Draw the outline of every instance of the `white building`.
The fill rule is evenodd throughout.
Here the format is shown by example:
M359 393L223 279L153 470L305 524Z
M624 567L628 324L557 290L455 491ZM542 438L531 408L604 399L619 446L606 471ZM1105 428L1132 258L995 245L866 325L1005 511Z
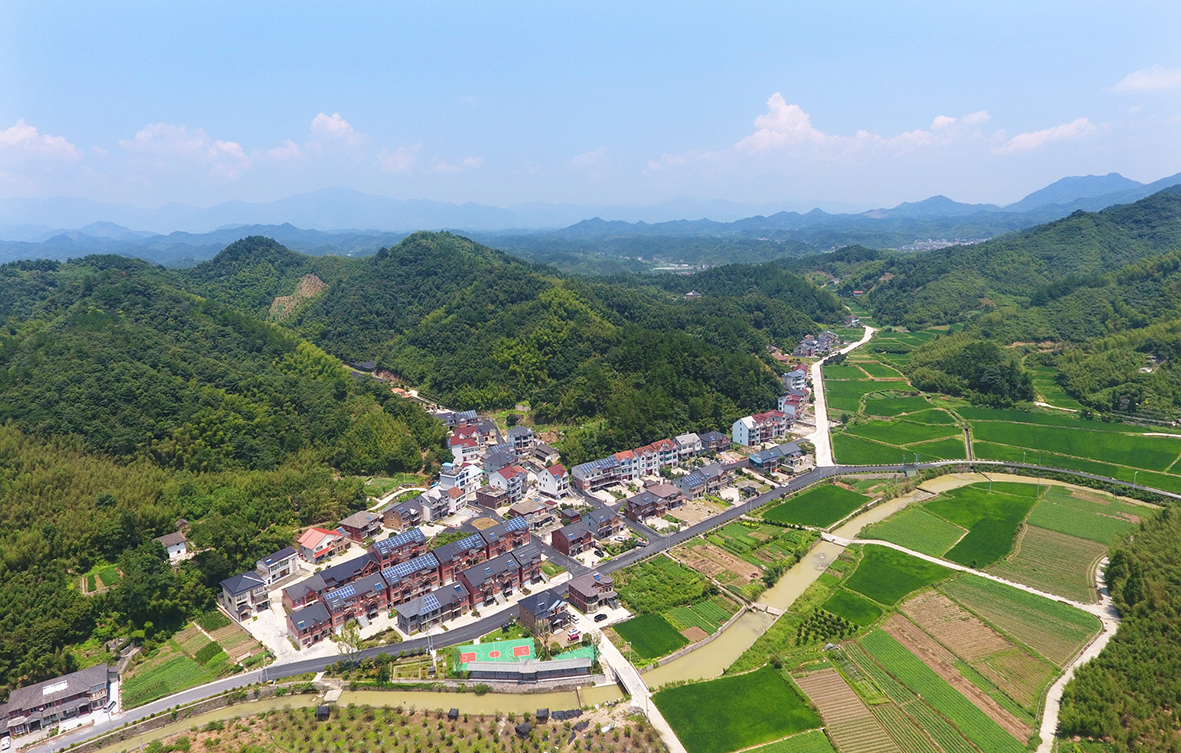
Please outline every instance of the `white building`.
M518 466L510 465L489 474L489 485L503 489L508 493L508 500L511 504L523 498L528 489L528 478L526 472Z
M465 496L474 493L482 484L482 472L480 468L471 464L444 463L441 468L438 487L444 491L456 488L460 489Z
M570 476L562 464L555 464L545 469L537 475L537 485L541 494L553 499L560 499L569 495L570 489Z
M785 388L801 390L806 389L808 372L801 367L796 369L783 375L783 383Z
M182 532L178 531L153 539L165 547L170 561L174 563L187 557L188 553L186 537Z
M695 456L702 451L702 442L700 436L695 433L689 433L677 436L674 440L680 456L682 460Z

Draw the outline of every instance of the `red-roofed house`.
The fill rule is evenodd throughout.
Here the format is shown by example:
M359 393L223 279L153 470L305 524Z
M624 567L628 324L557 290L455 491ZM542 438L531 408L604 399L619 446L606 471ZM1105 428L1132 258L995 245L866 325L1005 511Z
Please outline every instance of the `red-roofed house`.
M473 437L452 436L448 441L449 446L452 452L455 464L460 465L472 461L477 457L479 450L479 442L477 438Z
M523 498L528 489L528 478L526 472L518 466L510 465L493 472L489 476L489 485L506 490L509 504L514 503Z
M628 481L636 479L640 476L640 460L635 451L629 450L624 450L613 455L619 464L618 478L622 481Z
M541 494L553 499L560 499L569 495L570 489L570 481L568 471L560 464L554 464L537 475L537 485Z
M314 564L318 564L343 550L348 544L348 539L338 531L321 528L311 528L298 539L298 548L301 558Z

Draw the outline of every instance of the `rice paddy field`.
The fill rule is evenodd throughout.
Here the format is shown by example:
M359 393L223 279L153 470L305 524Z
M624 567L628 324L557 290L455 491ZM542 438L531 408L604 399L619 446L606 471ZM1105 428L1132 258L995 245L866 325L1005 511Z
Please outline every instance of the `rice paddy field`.
M684 636L661 614L648 614L639 616L615 625L613 629L626 643L630 643L631 650L642 660L650 660L659 658L689 644L689 640Z
M866 496L834 484L822 484L795 495L763 512L763 518L780 523L804 525L824 528L832 525L870 501Z
M898 397L888 397L866 400L865 411L867 415L892 417L907 414L932 410L932 404L922 397L913 395Z
M655 693L652 699L689 753L728 753L777 740L807 730L818 729L822 723L789 679L769 665L751 672L672 688Z
M929 512L919 505L911 505L882 522L863 530L858 536L865 539L878 539L892 542L921 553L940 557L955 545L967 533L966 529L949 522Z
M794 735L775 742L752 749L746 753L837 753L824 733L818 729Z
M968 530L967 534L944 555L947 559L967 566L983 568L1005 557L1012 549L1017 532L1034 504L1035 487L1031 485L1004 485L1005 489L1017 493L1007 493L996 483L990 492L986 485L974 484L947 492L923 505L927 511Z
M940 581L950 576L952 571L940 566L882 546L867 545L857 570L846 580L845 587L868 597L879 604L891 606L913 591Z

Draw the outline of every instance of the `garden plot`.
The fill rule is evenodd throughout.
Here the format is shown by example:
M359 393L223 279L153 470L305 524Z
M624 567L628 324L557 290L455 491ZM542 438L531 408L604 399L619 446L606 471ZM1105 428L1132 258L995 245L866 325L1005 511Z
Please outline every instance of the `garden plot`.
M956 668L956 656L901 615L894 615L881 628L936 674L1017 740L1026 740L1033 732L1032 727L1014 716L983 689L975 684Z
M1061 667L1082 649L1100 629L1100 623L1094 616L1065 604L1047 599L982 578L966 575L957 578L941 586L939 590L999 630Z
M690 641L660 614L649 614L639 616L618 624L612 628L637 656L644 660L656 659L689 644Z
M728 585L737 579L746 584L761 579L762 569L738 557L715 546L707 544L696 544L674 552L678 558L694 570Z
M1015 552L1007 559L990 566L987 571L998 576L1034 587L1050 593L1084 603L1097 603L1093 575L1095 566L1108 550L1104 544L1033 526L1026 526L1018 541Z

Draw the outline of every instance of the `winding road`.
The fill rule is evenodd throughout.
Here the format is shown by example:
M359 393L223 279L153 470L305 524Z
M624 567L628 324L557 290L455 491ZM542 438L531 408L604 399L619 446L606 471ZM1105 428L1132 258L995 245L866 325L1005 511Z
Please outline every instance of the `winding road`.
M831 355L812 364L810 370L813 388L814 400L813 408L815 423L815 431L803 438L814 445L815 466L819 467L834 466L827 409L827 405L822 374L822 366ZM876 330L866 325L864 335L859 341L839 350L837 354L845 354L869 342Z

